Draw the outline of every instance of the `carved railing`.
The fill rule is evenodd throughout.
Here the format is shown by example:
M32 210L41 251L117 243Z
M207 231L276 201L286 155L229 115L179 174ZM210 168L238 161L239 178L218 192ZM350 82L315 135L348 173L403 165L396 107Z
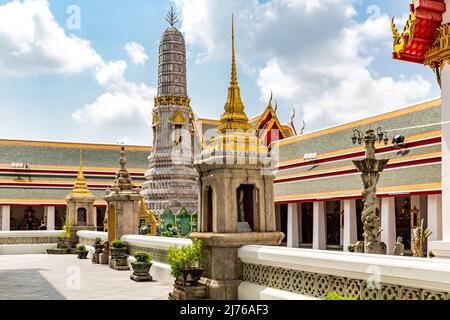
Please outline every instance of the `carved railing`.
M316 250L255 246L244 246L239 251L239 256L243 263L243 281L248 283L298 294L299 300L302 296L309 297L324 298L328 292L337 292L343 295L353 296L360 300L450 300L450 261L440 259L400 257L391 256L322 251Z

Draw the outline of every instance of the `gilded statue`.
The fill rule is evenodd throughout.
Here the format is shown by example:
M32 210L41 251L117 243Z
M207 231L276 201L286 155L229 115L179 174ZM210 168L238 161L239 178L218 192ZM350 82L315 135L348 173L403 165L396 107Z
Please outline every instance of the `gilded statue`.
M416 228L412 229L412 249L413 257L424 257L424 245L429 236L432 234L432 230L429 228L424 229L424 218L423 220L422 218L420 223Z

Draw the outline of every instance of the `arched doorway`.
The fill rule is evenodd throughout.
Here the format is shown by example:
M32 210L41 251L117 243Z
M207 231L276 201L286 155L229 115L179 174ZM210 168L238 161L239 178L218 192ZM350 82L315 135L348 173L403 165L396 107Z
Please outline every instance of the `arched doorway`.
M107 224L108 222L108 241L110 244L115 240L116 240L116 216L115 207L114 205L110 205L108 209L108 219Z
M242 228L241 224L248 224L248 228L252 229L247 231L254 231L254 192L255 188L254 185L241 185L237 190L237 203L238 221L240 224L240 228Z

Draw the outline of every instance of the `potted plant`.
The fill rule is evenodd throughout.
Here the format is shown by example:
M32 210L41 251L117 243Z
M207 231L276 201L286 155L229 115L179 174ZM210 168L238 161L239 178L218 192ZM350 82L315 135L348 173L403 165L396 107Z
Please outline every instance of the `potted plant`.
M125 242L124 242L120 240L116 240L112 242L110 250L111 254L111 258L114 259L118 260L119 259L125 259L127 256L127 248Z
M102 252L102 251L104 247L103 242L102 244L102 239L98 237L95 239L94 246L96 255L97 254L103 253Z
M70 220L66 217L64 221L63 230L61 234L58 238L57 247L59 249L69 249L70 240L71 232L71 227L69 221Z
M171 275L176 278L176 283L183 286L196 286L202 275L204 271L204 269L200 267L201 253L202 244L200 239L194 239L192 245L186 246L179 248L176 246L171 247L168 252L168 261L171 267Z
M78 259L87 259L87 256L89 252L84 244L78 244L76 247L76 252L78 256Z
M152 265L152 255L146 252L140 251L134 253L134 257L136 261L131 263L133 269L133 273L130 277L130 280L131 279L138 282L143 281L152 281L152 277L150 276L149 271Z

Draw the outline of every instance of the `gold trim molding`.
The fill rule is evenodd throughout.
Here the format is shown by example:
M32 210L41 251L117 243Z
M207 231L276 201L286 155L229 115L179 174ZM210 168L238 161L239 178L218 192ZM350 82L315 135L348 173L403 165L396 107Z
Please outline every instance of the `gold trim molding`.
M181 106L190 107L190 98L186 97L168 96L163 96L161 97L155 97L154 106L157 107L165 105L174 105Z

